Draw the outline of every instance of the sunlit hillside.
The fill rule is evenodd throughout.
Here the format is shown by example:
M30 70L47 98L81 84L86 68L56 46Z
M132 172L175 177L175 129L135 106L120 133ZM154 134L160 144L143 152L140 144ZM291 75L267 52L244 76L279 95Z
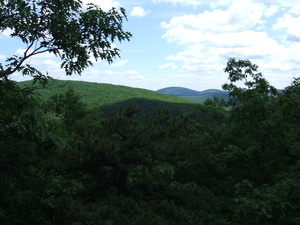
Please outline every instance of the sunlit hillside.
M30 81L19 82L20 86L29 90L34 89L34 93L38 94L43 99L47 99L52 95L62 93L70 88L74 89L74 92L80 96L82 101L87 104L89 108L94 108L99 107L104 115L112 115L116 113L120 107L132 103L136 103L141 108L143 113L150 113L160 109L169 109L174 114L178 114L183 111L190 111L201 104L192 101L177 97L164 94L149 90L118 85L78 81L56 80L52 80L45 88L41 88L37 85L35 85Z

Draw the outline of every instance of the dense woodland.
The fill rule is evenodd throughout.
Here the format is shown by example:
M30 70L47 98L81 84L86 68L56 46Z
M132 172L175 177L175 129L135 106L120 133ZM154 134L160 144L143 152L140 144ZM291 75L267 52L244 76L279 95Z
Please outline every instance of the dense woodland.
M174 113L166 107L147 113L139 102L131 101L111 114L103 116L97 102L93 108L72 89L43 98L37 94L36 88L25 88L14 82L12 78L15 73L31 76L38 89L49 88L50 77L26 63L31 57L46 52L54 54L63 61L61 65L67 75L79 74L92 63L91 57L111 63L119 54L119 49L113 48L112 42L130 40L131 34L122 30L122 23L126 16L124 9L105 11L92 4L85 8L79 0L9 0L0 0L0 32L10 28L12 32L11 37L19 38L26 46L23 56L13 56L7 59L5 65L0 64L0 224L11 225L110 225L118 224L189 225L201 224L206 225L291 225L300 224L300 78L296 78L289 86L279 92L258 72L258 67L249 61L230 58L224 70L228 75L228 81L222 88L230 93L228 101L216 98L205 101L204 105L197 103L194 108Z
M298 79L280 93L273 87L256 71L257 67L246 60L230 59L225 70L229 75L229 83L222 87L230 92L230 100L226 103L218 99L206 101L204 105L174 116L167 110L158 110L152 114L140 113L143 109L133 102L126 107L122 107L114 116L102 117L99 111L87 106L72 89L46 98L39 97L34 90L29 91L13 83L1 82L0 147L1 151L0 170L1 181L0 212L0 224L191 224L300 224L300 198L299 162L300 134L299 118L300 110L300 84ZM245 81L245 87L237 87L235 81ZM224 104L231 109L224 110Z

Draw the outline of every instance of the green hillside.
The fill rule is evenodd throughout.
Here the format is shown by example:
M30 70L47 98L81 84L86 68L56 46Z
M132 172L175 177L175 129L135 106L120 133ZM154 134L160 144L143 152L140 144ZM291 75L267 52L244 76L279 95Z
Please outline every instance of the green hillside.
M116 85L100 83L95 83L79 81L57 80L52 80L46 88L42 89L35 85L33 85L31 81L20 82L19 85L23 88L37 88L35 92L43 99L47 99L54 94L60 94L69 89L70 88L74 89L75 93L81 96L81 100L88 105L89 108L95 108L99 107L104 115L107 116L115 114L121 106L127 105L131 103L136 103L141 108L143 113L150 113L159 109L169 109L174 114L178 114L182 111L190 111L200 104L185 99L163 94L153 91L144 89L127 87L127 86Z

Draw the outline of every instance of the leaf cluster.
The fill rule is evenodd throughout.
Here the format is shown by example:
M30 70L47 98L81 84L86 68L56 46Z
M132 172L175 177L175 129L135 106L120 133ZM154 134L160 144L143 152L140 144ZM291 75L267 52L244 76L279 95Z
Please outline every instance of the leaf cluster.
M114 8L106 12L92 3L85 10L81 1L75 0L52 0L48 1L40 0L13 0L9 1L2 1L0 11L0 32L7 29L11 30L11 37L17 37L26 45L23 56L13 56L8 59L6 67L1 66L2 70L1 79L6 78L16 72L21 72L25 75L29 75L33 77L39 77L43 74L29 65L24 65L27 60L36 55L47 52L54 54L62 60L61 67L65 70L67 75L76 74L80 75L85 68L92 65L91 58L105 60L112 64L113 59L119 56L119 49L113 47L112 43L116 41L129 41L131 37L131 33L123 31L123 20L127 19L124 8L118 10Z

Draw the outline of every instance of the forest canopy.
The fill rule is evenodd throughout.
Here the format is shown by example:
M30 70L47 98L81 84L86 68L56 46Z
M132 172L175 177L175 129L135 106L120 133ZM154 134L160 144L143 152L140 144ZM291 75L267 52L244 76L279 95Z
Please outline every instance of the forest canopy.
M286 225L300 224L300 181L299 177L300 155L300 79L296 78L289 86L279 92L270 84L258 70L258 66L247 60L230 58L224 70L228 75L228 81L222 88L230 92L228 102L217 99L204 102L206 107L199 107L175 116L167 110L158 110L153 113L141 116L139 106L133 102L122 108L112 116L103 119L98 109L88 108L75 91L70 89L63 93L53 95L47 100L40 98L33 90L23 89L9 79L13 73L20 72L46 82L49 78L26 63L28 57L45 52L52 52L61 58L63 67L69 75L79 73L90 64L89 56L109 61L119 54L119 49L112 49L111 41L129 40L131 34L122 30L122 21L127 18L123 9L105 12L93 5L83 11L81 1L38 0L34 1L18 0L7 1L1 0L0 30L12 29L12 35L20 38L27 46L23 57L11 56L5 65L1 65L0 88L0 223L10 225L47 225L146 224L168 224L243 225L247 224ZM238 82L244 82L244 87L237 86ZM55 28L54 23L60 28Z
M229 91L229 102L224 102L217 99L205 102L204 106L175 116L167 110L159 110L154 113L143 116L139 113L142 109L134 101L111 116L104 118L99 114L99 110L88 108L77 93L70 89L63 93L51 96L49 100L41 99L32 92L25 92L20 89L1 89L1 106L0 173L1 178L0 221L4 224L163 224L293 224L298 224L300 220L299 215L299 161L300 131L299 127L300 85L298 78L292 84L280 92L270 85L249 60L238 60L231 57L225 70L229 73L229 81L223 88ZM235 81L251 79L252 81L243 87L236 86ZM250 75L242 72L251 67ZM225 112L224 103L228 108Z

